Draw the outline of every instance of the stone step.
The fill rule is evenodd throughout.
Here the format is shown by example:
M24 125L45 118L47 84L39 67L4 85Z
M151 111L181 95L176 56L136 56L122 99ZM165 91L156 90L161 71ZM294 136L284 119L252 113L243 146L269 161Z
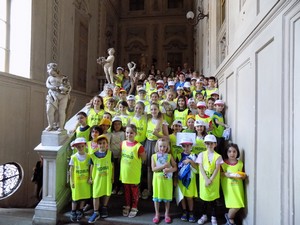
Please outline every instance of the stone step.
M154 216L154 207L153 202L150 198L146 200L140 198L139 205L139 210L138 215L134 218L122 217L122 207L124 204L124 196L112 195L109 202L109 206L108 211L110 216L106 218L101 218L95 222L95 224L108 225L108 224L112 225L129 224L146 225L150 224L153 225L152 219ZM181 221L180 219L182 211L180 206L176 206L176 202L175 200L171 202L170 213L172 220L173 225L185 224L186 222ZM59 219L59 224L66 224L70 225L75 224L80 224L77 222L70 222L71 202L68 207L60 214ZM225 224L224 214L226 211L223 204L223 206L217 206L217 214L218 224ZM197 220L200 216L201 203L199 199L195 199L194 204L194 214ZM79 222L83 225L88 224L88 219L92 214L94 210L90 210L85 213L85 217ZM159 224L166 224L164 221L164 203L160 204L161 219ZM207 225L211 224L209 221ZM240 222L236 225L241 224Z

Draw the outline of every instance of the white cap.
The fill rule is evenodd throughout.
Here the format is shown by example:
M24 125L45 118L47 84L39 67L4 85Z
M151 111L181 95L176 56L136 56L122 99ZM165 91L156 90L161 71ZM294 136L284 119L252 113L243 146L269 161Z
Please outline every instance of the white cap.
M215 136L211 134L209 134L205 136L204 141L205 142L212 142L216 143L217 141Z
M77 138L73 141L70 143L71 147L73 147L78 144L86 144L86 139L83 137L79 137Z
M146 92L145 88L142 87L138 89L138 93L139 92L141 91Z
M161 87L156 90L158 91L164 91L164 88L161 88Z
M175 82L173 81L169 81L168 84L168 86L174 86L175 84Z
M220 100L216 100L214 103L214 105L224 105L224 101Z
M189 98L187 103L188 105L193 102L195 103L195 102L194 98Z
M179 120L174 120L172 124L173 125L178 125L182 126L182 122Z
M190 88L191 86L190 82L185 82L183 87L186 88Z
M128 95L126 99L128 100L126 101L135 100L135 96L133 95Z
M194 123L195 128L197 126L206 126L204 127L208 128L208 124L206 123L202 120L196 120Z
M205 107L206 109L206 103L201 101L197 103L197 108Z
M162 80L158 80L157 79L156 84L164 84L164 81Z
M213 91L215 92L211 93L211 97L213 95L218 95L219 97L219 95L218 91Z
M122 119L120 117L116 116L114 118L113 116L112 122L119 121L123 122L122 121Z
M176 90L183 90L183 87L179 86L179 88L178 86Z
M194 144L192 140L193 139L187 138L183 138L180 142L179 144L182 146L182 144L189 144L193 145Z
M123 70L121 71L125 70L121 67L117 67L117 70Z

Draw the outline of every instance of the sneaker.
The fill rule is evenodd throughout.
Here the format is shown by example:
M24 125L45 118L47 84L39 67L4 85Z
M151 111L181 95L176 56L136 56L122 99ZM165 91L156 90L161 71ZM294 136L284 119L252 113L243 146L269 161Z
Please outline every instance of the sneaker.
M196 221L195 217L194 216L192 212L191 214L190 212L188 221L191 223L195 223Z
M70 219L73 223L74 222L77 220L77 216L76 211L72 211L70 215Z
M148 199L149 195L149 193L148 189L144 189L142 193L142 199L145 199L143 200Z
M184 221L188 221L187 214L188 213L184 212L183 213L181 217L181 220Z
M211 219L211 224L214 225L218 225L216 217L212 216Z
M77 221L80 221L82 219L84 214L83 215L83 211L77 211Z
M100 214L96 212L94 212L92 216L89 218L88 223L95 223L95 221L96 221L100 218Z
M202 215L202 217L198 220L198 224L205 224L205 223L207 220L207 215Z
M108 216L108 211L107 207L102 207L101 212L101 217L103 218L107 218Z

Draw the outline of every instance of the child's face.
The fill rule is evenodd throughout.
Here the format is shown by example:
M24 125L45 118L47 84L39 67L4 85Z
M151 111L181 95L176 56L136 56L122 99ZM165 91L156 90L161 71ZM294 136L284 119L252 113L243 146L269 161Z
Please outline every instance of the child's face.
M114 130L116 131L120 131L122 127L122 122L120 121L115 121L113 124Z
M179 80L182 82L186 81L185 80L185 76L182 74L179 75Z
M196 81L196 83L195 84L197 89L201 89L202 87L202 82L200 81Z
M103 119L107 119L112 120L111 116L108 114L104 114L103 117Z
M227 152L228 159L233 159L231 160L236 159L237 159L238 152L237 151L234 147L230 147Z
M182 147L185 153L190 154L192 148L192 144L182 144Z
M109 109L113 109L114 105L113 102L108 101L107 104L107 108Z
M132 108L135 106L135 101L133 100L128 100L127 102L129 107Z
M196 99L199 101L203 101L204 100L204 96L200 93L196 94Z
M106 151L107 149L108 144L107 143L106 139L101 139L97 142L98 144L100 152L101 151Z
M152 94L151 97L151 101L153 102L157 102L159 98L157 94Z
M182 128L182 126L177 124L174 124L173 127L174 132L181 132Z
M93 105L96 106L101 106L102 104L102 102L100 98L96 97L94 97L93 101Z
M119 111L122 112L126 112L127 108L127 107L122 105L121 103L119 106Z
M156 86L156 82L154 80L150 80L149 83L151 87L155 87Z
M167 100L169 101L173 101L174 99L174 94L172 93L168 93L167 96Z
M79 124L81 125L85 125L86 123L87 118L82 115L78 115L77 118Z
M92 130L91 132L91 136L93 139L97 138L100 134L97 130Z
M205 142L205 144L208 150L209 150L213 151L214 149L217 145L215 142Z
M215 105L215 108L217 112L222 112L223 108L224 110L224 105Z
M164 94L164 92L165 91L162 90L158 91L158 95L161 96L165 95Z
M191 118L187 120L187 124L188 128L194 130L194 121L195 123L194 119Z
M153 117L157 117L158 116L159 110L157 106L155 105L151 105L150 110L151 114Z
M207 105L208 109L213 110L214 108L214 101L210 100L207 102Z
M158 152L161 153L166 153L168 150L168 146L167 142L163 141L158 141Z
M201 115L203 115L206 109L206 107L201 107L199 108L198 106L198 113Z
M185 100L181 98L179 99L178 100L178 106L181 108L185 107Z
M120 98L125 99L126 99L127 95L127 93L123 91L119 93Z
M84 143L80 143L76 145L75 146L75 147L79 153L84 153L86 145Z
M138 115L142 115L144 110L142 106L139 104L138 103L135 107L135 113Z
M197 108L196 103L193 101L191 101L189 105L189 108L193 109Z
M117 69L117 74L122 74L123 71L119 69L118 71Z
M210 96L216 100L220 99L219 98L219 95L218 94L214 94Z
M127 126L125 133L127 140L133 141L136 134L132 128L128 127Z
M184 91L185 90L180 89L178 90L177 91L178 96L183 95Z
M215 87L215 81L213 79L209 79L208 82L208 86L211 87Z
M138 92L138 95L140 99L145 99L145 95L146 93L142 91Z
M113 92L112 89L108 88L110 89L107 89L107 96L113 96Z
M195 129L196 131L202 133L205 129L205 127L203 126L196 126Z
M108 125L102 124L101 127L104 133L106 133L110 126Z

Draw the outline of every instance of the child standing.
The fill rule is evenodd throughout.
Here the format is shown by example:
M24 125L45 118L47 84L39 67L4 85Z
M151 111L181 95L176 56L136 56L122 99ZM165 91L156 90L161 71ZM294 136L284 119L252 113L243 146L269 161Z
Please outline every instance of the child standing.
M200 194L200 198L203 202L202 217L198 220L198 224L204 224L208 220L207 215L207 208L210 203L211 207L212 211L211 216L211 225L217 225L217 222L215 209L216 205L216 201L220 196L219 192L220 186L220 167L223 162L222 158L218 153L213 150L217 145L217 141L214 135L209 134L205 136L204 140L207 150L199 154L196 161L199 165L200 175L199 184Z
M195 121L195 116L193 115L188 115L186 119L186 129L182 131L185 133L195 133L194 123Z
M81 111L82 112L77 113L77 118L79 126L78 128L77 126L76 133L76 137L84 137L86 140L87 142L89 139L90 131L90 127L91 126L87 125L87 115L86 113Z
M182 122L179 120L175 120L174 122L173 120L172 127L173 133L169 135L170 145L171 149L171 153L174 158L176 158L178 154L182 152L182 148L181 147L176 145L177 137L177 133L182 131Z
M183 211L181 218L182 221L188 221L192 223L196 222L193 212L194 202L193 198L198 196L196 181L196 174L198 170L198 166L195 161L197 156L193 153L191 151L193 143L192 140L184 139L180 141L181 148L183 148L183 152L177 155L178 169L178 186L184 197L181 202L181 204Z
M120 117L114 117L112 121L111 134L110 144L110 148L113 154L114 160L114 182L112 194L118 194L120 195L124 192L121 188L121 182L119 181L120 169L121 148L120 143L122 143L125 139L125 133L122 126L122 121Z
M89 154L93 154L96 150L97 152L98 148L97 139L100 134L102 134L102 131L100 127L95 125L90 128L90 136L89 140L91 140L87 142L87 153Z
M99 125L100 122L102 118L104 113L104 109L103 100L101 96L95 96L92 101L91 108L89 110L88 114L88 118L87 122L89 126L98 125Z
M78 137L71 143L71 147L76 148L77 152L72 155L69 163L70 169L70 181L72 196L72 209L70 218L72 222L82 220L83 214L84 200L91 198L91 186L88 181L90 175L89 170L89 166L90 156L85 152L86 146L86 141L84 137ZM78 203L79 205L79 209L80 210L76 211Z
M131 124L126 127L125 135L127 140L122 142L121 147L121 152L120 175L120 179L124 186L125 198L125 205L123 208L123 216L127 216L131 218L136 216L138 211L138 206L139 192L138 186L140 182L141 177L141 173L142 161L146 159L146 154L143 146L134 139L137 133L137 129L135 125Z
M180 120L182 122L184 130L186 128L187 116L192 112L188 109L185 96L178 96L177 101L177 109L174 110L174 120Z
M205 151L206 150L206 146L204 142L204 139L207 134L206 130L207 124L205 123L201 120L197 120L194 122L194 126L196 131L196 142L191 151L197 155L201 152Z
M108 213L107 206L112 190L113 177L113 159L112 152L108 148L108 138L104 135L100 135L97 139L98 147L99 145L99 150L90 155L91 158L90 163L90 174L89 183L92 184L92 189L93 205L94 211L93 215L89 218L88 223L93 223L100 218L99 208L100 206L100 198L103 198L103 205L101 209L101 217L104 218L108 217Z
M159 214L159 210L160 202L165 202L165 223L171 223L171 219L169 215L170 203L172 200L173 188L173 184L172 175L177 169L176 164L171 154L169 154L170 150L169 142L165 139L162 138L157 141L155 148L156 153L152 155L151 160L151 165L153 173L153 182L152 180L153 188L153 199L155 210L155 215L153 219L153 223L159 223L160 218Z
M237 144L232 143L228 146L224 162L225 162L222 166L222 171L223 171L221 179L221 183L225 201L226 208L230 210L224 215L227 221L226 225L235 225L234 219L236 214L240 209L245 207L243 180L247 176L243 173L243 162L237 158L241 157L240 156L240 152Z
M147 122L147 118L145 114L144 115L145 106L143 102L142 101L138 101L136 104L135 109L135 114L130 120L130 124L134 124L137 128L137 135L135 136L135 140L143 145L146 139Z

